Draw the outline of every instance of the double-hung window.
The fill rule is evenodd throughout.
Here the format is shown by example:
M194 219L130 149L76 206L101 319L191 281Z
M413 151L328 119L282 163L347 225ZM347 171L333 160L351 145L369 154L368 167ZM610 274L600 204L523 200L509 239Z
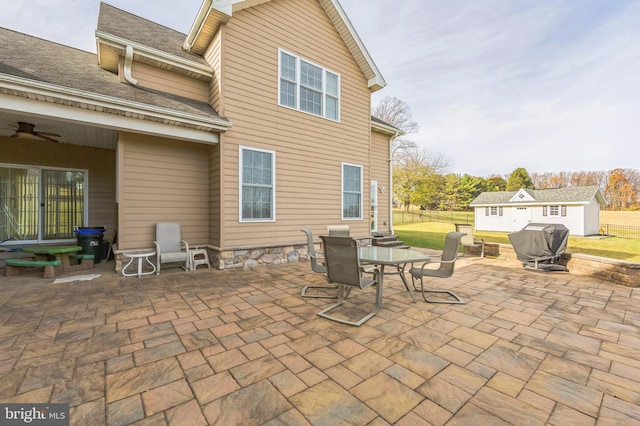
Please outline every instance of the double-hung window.
M259 221L275 221L275 152L271 151L249 148L240 146L240 185L241 189L240 204L240 222Z
M342 168L342 219L362 219L362 196L363 192L362 179L362 166L343 163Z
M291 108L336 121L339 121L340 100L340 75L285 51L279 49L279 105Z

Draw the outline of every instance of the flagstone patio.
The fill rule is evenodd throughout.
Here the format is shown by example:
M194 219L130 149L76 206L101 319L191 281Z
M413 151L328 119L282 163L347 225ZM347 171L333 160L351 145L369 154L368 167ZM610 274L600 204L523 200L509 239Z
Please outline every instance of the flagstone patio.
M438 287L453 289L469 302L464 305L413 304L397 275L385 277L383 310L360 328L337 324L315 315L330 299L301 299L299 292L306 283L323 284L324 278L311 272L307 262L224 272L205 268L191 273L163 269L162 275L124 278L113 273L112 264L98 265L99 279L55 284L38 274L0 279L0 402L70 403L71 425L307 425L432 425L640 424L640 290L568 273L542 273L525 270L517 263L496 259L473 260L464 257L453 278L436 283ZM366 303L373 301L375 289L352 293L351 301Z

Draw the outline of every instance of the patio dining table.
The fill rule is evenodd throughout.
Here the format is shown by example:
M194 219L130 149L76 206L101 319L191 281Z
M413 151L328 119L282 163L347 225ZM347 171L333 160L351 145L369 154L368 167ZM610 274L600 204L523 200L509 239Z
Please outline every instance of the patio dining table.
M362 263L380 265L380 280L382 281L385 274L385 266L389 265L397 267L395 271L386 273L387 274L398 274L402 280L405 287L410 294L414 304L416 300L412 290L404 274L406 264L417 262L427 262L431 260L430 256L416 250L377 246L360 247L359 257Z

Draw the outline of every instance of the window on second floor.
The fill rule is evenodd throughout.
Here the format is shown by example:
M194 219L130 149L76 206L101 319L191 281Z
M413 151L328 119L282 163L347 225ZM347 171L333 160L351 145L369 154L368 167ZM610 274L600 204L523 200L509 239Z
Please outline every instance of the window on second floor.
M240 147L240 185L241 189L240 202L240 222L257 221L275 221L275 153L271 151Z
M279 49L279 105L291 108L333 120L339 122L340 98L340 75L287 52Z

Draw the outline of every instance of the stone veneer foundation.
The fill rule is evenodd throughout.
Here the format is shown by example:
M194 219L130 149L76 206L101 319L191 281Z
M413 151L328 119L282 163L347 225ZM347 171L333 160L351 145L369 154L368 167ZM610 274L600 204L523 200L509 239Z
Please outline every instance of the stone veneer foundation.
M212 267L220 270L229 269L246 268L279 264L291 262L306 261L309 259L308 248L307 244L300 244L298 245L286 245L270 247L245 249L223 250L199 245L199 248L206 248L210 262ZM114 249L115 267L116 273L122 270L123 255L121 250ZM372 242L371 236L364 238L358 238L358 242L360 246L370 246ZM315 251L321 251L320 244L315 244Z

